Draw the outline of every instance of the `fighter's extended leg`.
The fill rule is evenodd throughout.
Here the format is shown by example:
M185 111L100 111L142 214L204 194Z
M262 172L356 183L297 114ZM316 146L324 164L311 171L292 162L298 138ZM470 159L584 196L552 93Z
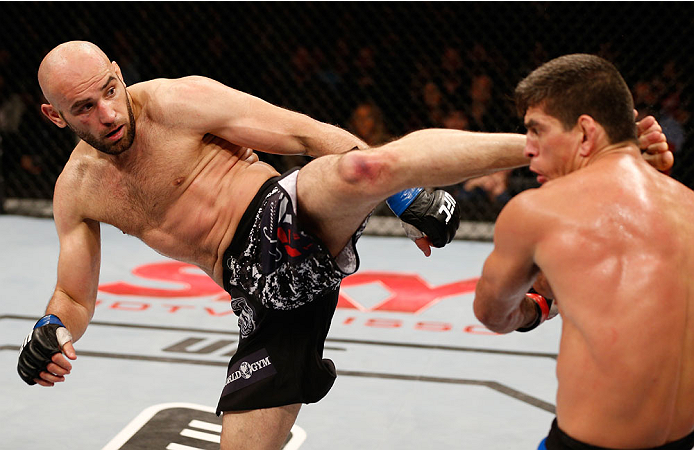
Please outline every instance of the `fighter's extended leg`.
M301 404L295 404L279 407L247 411L233 412L224 412L220 450L280 450L285 442L300 410Z
M317 235L327 247L331 254L336 255L348 243L352 236L367 216L379 202L400 190L389 186L393 177L390 172L392 163L388 162L385 154L372 150L363 151L356 150L345 154L323 156L312 161L300 170L297 180L297 195L299 215L304 227Z
M315 159L301 169L297 182L297 191L300 215L308 227L321 238L333 255L339 252L345 245L366 216L380 201L406 188L421 186L426 187L451 185L472 177L528 163L522 153L525 139L522 135L492 133L476 133L453 130L432 129L418 131L376 149L357 150L338 155L330 155Z

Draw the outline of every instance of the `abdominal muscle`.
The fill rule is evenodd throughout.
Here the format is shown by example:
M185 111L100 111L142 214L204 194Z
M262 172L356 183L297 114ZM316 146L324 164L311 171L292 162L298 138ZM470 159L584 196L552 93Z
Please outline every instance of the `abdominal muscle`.
M229 154L228 149L213 149L215 153L212 157L201 160L189 176L174 187L174 194L168 202L165 197L160 211L145 215L155 219L143 227L142 231L134 234L150 247L164 255L180 261L196 265L222 286L222 259L224 252L230 243L241 218L248 205L264 182L268 179L279 174L270 165L257 161L257 157L240 147L234 154Z

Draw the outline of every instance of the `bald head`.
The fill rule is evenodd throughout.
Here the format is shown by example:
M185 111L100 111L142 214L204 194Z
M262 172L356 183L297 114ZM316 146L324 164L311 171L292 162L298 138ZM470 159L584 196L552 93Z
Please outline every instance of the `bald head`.
M115 62L111 62L103 51L93 43L82 41L71 41L58 45L46 55L39 67L38 78L41 89L49 104L41 104L41 111L51 121L60 128L69 127L82 140L97 150L110 155L117 155L129 149L134 140L136 123L130 99L119 68Z
M95 44L85 41L70 41L57 46L46 55L40 65L38 72L38 80L43 93L47 100L54 105L59 102L61 93L65 87L69 88L71 84L78 84L93 74L97 74L110 69L111 64L106 54Z

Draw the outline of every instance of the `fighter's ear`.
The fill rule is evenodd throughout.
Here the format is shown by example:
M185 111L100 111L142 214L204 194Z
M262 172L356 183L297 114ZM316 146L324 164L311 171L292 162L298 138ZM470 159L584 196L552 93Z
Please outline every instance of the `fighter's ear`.
M111 62L111 63L114 70L118 77L125 86L124 78L123 78L121 70L118 64L114 61Z
M579 117L577 125L582 134L582 140L580 146L580 152L581 156L589 156L596 147L597 146L598 130L598 124L591 116L584 114Z
M66 128L67 124L63 118L59 111L50 104L42 104L41 109L42 113L52 122L61 128Z

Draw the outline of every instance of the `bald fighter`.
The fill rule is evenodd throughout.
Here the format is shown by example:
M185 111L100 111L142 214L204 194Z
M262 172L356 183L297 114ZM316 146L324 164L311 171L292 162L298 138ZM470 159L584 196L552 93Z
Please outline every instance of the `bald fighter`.
M527 129L526 155L531 158L530 170L536 173L542 188L522 192L508 203L496 221L493 251L485 262L474 300L475 315L490 329L500 333L531 330L559 312L562 318L562 332L556 372L558 379L556 419L540 449L649 449L688 450L694 448L694 234L694 192L645 163L641 157L632 115L633 101L627 85L613 65L595 55L568 55L551 61L532 72L516 89L516 103ZM533 284L536 292L525 295Z
M371 210L386 197L398 215L426 233L428 239L442 245L451 239L457 225L457 205L445 194L430 195L413 187L452 184L470 177L525 164L523 135L469 133L452 130L418 131L377 149L347 151L365 144L341 129L280 108L206 78L157 79L126 87L117 64L90 42L66 42L47 54L39 69L39 82L49 103L41 106L45 115L59 127L70 127L81 139L55 185L54 216L60 243L57 284L43 319L38 322L22 348L18 368L23 380L47 386L64 381L76 356L73 344L83 335L94 312L101 256L99 223L110 223L165 255L198 266L231 295L233 311L237 314L241 337L237 352L231 359L217 410L223 417L222 448L278 449L284 442L302 403L316 402L327 394L336 376L332 361L322 359L323 345L336 304L341 279L359 268L355 243ZM250 149L279 154L306 154L316 158L301 169L281 175L258 159ZM673 155L660 150L662 132L653 121L644 136L657 162L667 165ZM428 252L428 240L418 242Z

